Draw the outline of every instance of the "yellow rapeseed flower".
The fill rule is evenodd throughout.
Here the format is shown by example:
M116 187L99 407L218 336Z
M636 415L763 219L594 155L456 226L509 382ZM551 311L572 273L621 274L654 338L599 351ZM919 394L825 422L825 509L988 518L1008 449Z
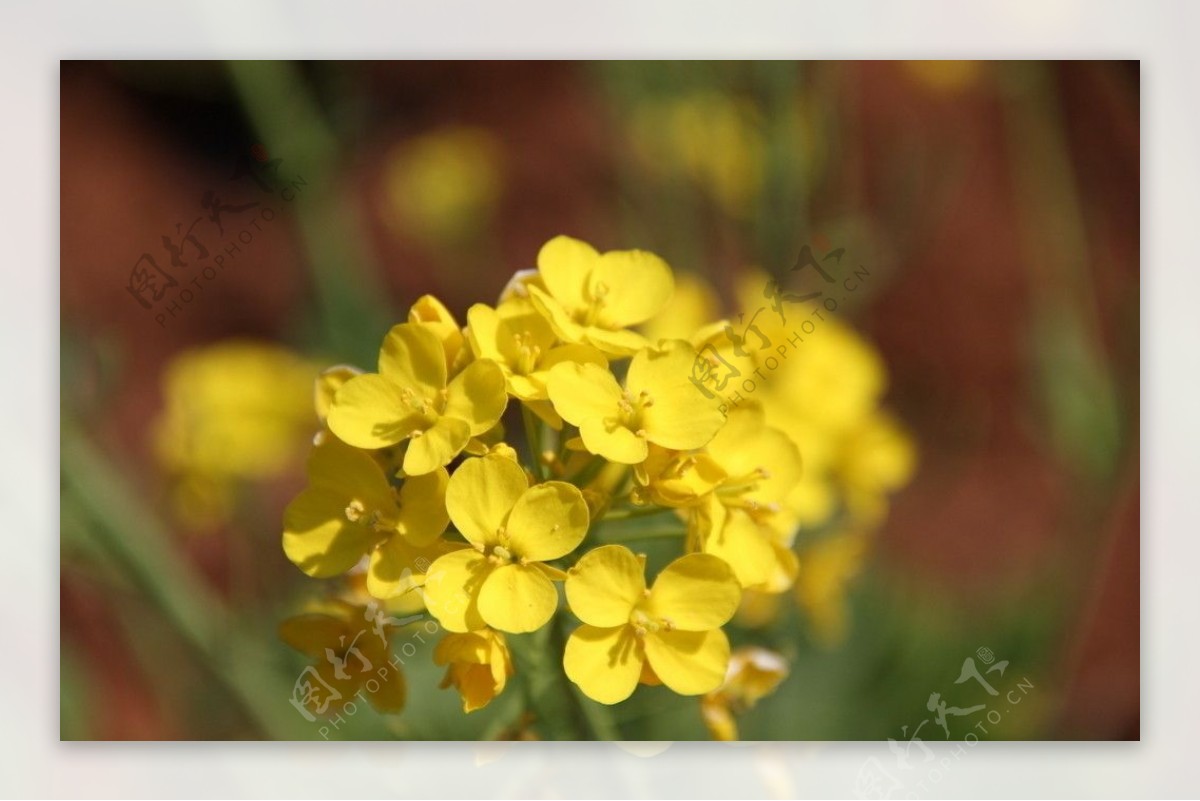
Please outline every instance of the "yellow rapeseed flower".
M732 409L725 425L704 450L726 476L690 515L689 523L697 549L719 556L730 564L743 587L778 592L790 587L798 569L796 557L791 548L798 519L789 505L790 494L802 473L800 455L794 443L782 432L767 425L761 408L752 405Z
M490 360L474 360L451 380L443 343L435 331L423 323L405 323L394 326L385 339L379 357L379 372L353 377L338 390L328 417L329 428L342 440L359 448L378 449L409 440L403 463L404 472L410 475L427 474L447 464L466 447L471 437L483 434L497 424L506 406L505 378L499 367Z
M463 330L453 315L442 302L432 295L427 294L418 299L410 308L407 322L420 323L434 333L442 343L450 376L455 376L468 364L472 357L470 349L466 347L466 338Z
M773 692L788 675L787 663L780 654L760 647L746 646L737 649L732 653L724 682L717 690L705 696L701 703L701 710L704 721L714 739L725 741L738 740L736 717L751 708L760 700Z
M316 423L310 403L312 382L319 369L289 350L267 343L231 340L184 352L170 362L163 375L164 410L153 423L153 445L158 462L172 478L171 499L177 519L195 530L226 522L235 512L237 482L254 481L279 475L300 460L304 442Z
M668 302L673 292L674 280L669 266L655 254L640 250L612 251L601 254L585 242L565 236L558 236L545 244L538 253L537 262L543 288L532 282L525 285L533 303L564 342L591 345L612 356L629 356L649 344L642 335L628 329L650 319Z
M294 353L271 344L232 340L185 352L171 362L163 375L164 409L154 426L154 440L159 461L170 471L233 479L257 479L277 474L294 457L301 455L304 438L299 432L312 429L314 423L310 392L317 368Z
M795 589L796 599L810 621L814 640L827 647L838 645L844 640L848 628L849 610L847 599L848 584L862 570L868 551L868 537L864 532L855 530L836 533L822 538L802 552L804 568L796 583Z
M592 453L621 464L637 464L647 459L650 443L674 450L688 450L701 447L711 440L725 420L717 407L702 396L688 380L696 354L685 341L670 341L663 350L642 349L631 360L623 389L609 370L593 364L562 363L551 369L547 384L550 400L563 419L579 427L584 446Z
M455 687L461 695L464 713L468 713L483 708L505 689L508 678L514 674L513 662L503 634L487 628L467 633L448 633L436 646L433 656L435 664L448 666L440 687L444 689L451 686Z
M709 494L728 479L728 475L706 450L683 452L668 449L651 444L647 459L635 467L634 474L638 485L634 491L635 503L650 503L673 508L685 508L705 501Z
M450 631L464 633L488 626L509 633L531 632L548 622L557 608L558 596L552 580L562 580L564 573L543 563L563 557L575 549L585 537L590 521L587 505L579 489L564 482L550 481L530 487L524 470L511 459L497 454L465 460L450 479L445 501L452 522L473 547L448 554L432 563L424 592L429 610Z
M408 233L435 247L450 246L483 230L503 189L503 153L500 141L486 129L451 125L401 142L384 163L384 187L394 210L394 221Z
M444 468L405 480L398 492L393 489L378 463L370 456L327 435L310 456L308 467L309 486L287 506L284 516L283 549L290 560L306 574L320 579L339 575L353 568L365 555L370 554L367 577L367 588L374 597L387 598L423 583L426 567L453 546L439 538L449 522L444 500L449 476Z
M561 428L561 422L548 402L546 383L550 368L565 362L594 364L602 368L607 366L607 360L601 351L588 345L561 343L550 325L527 298L516 297L504 302L494 309L484 304L475 304L468 312L468 332L472 349L476 356L496 362L505 376L508 392L523 401L548 422Z
M565 588L570 608L583 623L568 639L563 662L566 673L590 699L612 705L629 698L648 666L657 680L681 695L699 695L716 689L724 679L730 651L729 641L720 627L734 615L740 599L740 587L729 566L721 559L705 554L689 554L674 561L659 574L650 590L646 588L643 561L624 546L606 545L586 553L569 572Z

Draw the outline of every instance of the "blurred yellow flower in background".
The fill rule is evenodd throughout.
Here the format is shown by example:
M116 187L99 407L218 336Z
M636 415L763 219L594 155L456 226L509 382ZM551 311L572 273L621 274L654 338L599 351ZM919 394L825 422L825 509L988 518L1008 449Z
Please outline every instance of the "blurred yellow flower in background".
M701 708L703 720L715 740L730 741L738 739L737 716L752 708L758 701L772 693L787 677L789 672L786 660L778 653L757 646L744 646L735 650L731 655L725 679L720 687L703 698Z
M814 638L820 644L830 646L840 644L846 636L849 614L846 598L847 585L861 571L867 555L869 542L867 535L860 531L847 531L824 537L801 551L800 557L804 567L796 581L795 592L798 602L809 618Z
M468 239L486 229L495 206L503 191L503 150L500 140L485 129L466 126L452 126L435 130L401 142L390 153L384 169L384 186L391 205L393 223L430 246L440 248Z
M236 482L266 479L284 471L300 457L317 422L312 407L313 382L319 371L316 365L293 352L271 344L240 340L231 340L183 352L167 365L163 377L164 408L153 424L153 446L158 461L175 480L172 497L176 516L184 523L199 528L223 522L232 511Z
M635 110L630 126L630 139L636 156L648 171L661 177L685 176L707 191L727 213L739 217L748 214L759 192L763 179L766 149L761 115L753 104L723 93L697 92L665 100L643 104Z

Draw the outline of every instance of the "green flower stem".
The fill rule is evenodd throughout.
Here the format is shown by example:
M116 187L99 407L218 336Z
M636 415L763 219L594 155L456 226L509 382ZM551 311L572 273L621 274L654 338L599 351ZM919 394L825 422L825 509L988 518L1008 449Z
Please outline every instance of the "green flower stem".
M513 657L517 674L522 679L528 708L533 714L543 737L550 740L579 740L590 739L588 722L562 668L563 642L557 619L553 619L538 631L527 634L510 635L506 638Z
M651 506L646 507L638 507L618 509L611 510L605 514L602 520L607 521L617 521L659 515L675 511L669 507Z
M227 68L248 120L270 152L283 160L282 175L307 182L288 206L294 209L315 292L316 316L323 345L341 356L366 364L374 362L379 332L386 331L393 316L383 299L378 266L367 248L362 246L364 224L354 204L346 201L345 189L337 180L342 158L336 133L329 125L296 65L265 61L230 61Z
M625 532L618 532L615 536L601 534L598 538L602 544L621 544L646 540L684 538L688 532L682 527L672 527L659 529L644 529Z
M541 433L542 434L541 422L527 405L521 404L522 416L527 444L530 451L531 468L539 481L545 481L547 477L547 469L542 457Z

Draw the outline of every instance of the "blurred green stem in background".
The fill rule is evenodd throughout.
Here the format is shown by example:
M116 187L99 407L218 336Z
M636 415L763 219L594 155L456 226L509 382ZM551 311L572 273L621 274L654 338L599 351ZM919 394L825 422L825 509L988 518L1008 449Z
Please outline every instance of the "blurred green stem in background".
M134 490L125 482L120 471L99 452L73 422L64 419L61 429L61 473L63 506L73 512L63 520L64 538L81 537L110 557L128 579L140 589L181 634L239 704L264 738L291 739L297 735L296 712L287 702L292 689L282 675L272 671L268 646L243 633L219 598L210 591L171 546L167 531L140 503Z
M810 240L805 187L809 167L802 159L804 134L799 123L802 63L797 62L763 61L754 63L753 73L759 94L764 123L765 145L763 180L758 207L753 219L758 247L757 262L770 273L779 275L790 265L801 245Z
M1090 262L1098 260L1100 249L1091 246L1065 131L1060 102L1055 96L1052 78L1044 64L1030 63L1017 66L1013 89L1017 96L1006 105L1017 192L1026 201L1017 204L1026 262L1029 268L1033 322L1029 349L1055 449L1076 474L1092 482L1107 483L1114 477L1122 445L1122 428L1115 379L1104 349L1097 295Z
M340 358L373 366L378 342L394 317L380 299L384 297L372 256L364 245L367 236L355 207L335 180L341 166L336 138L319 111L295 63L274 61L231 61L228 65L235 89L252 124L271 153L275 153L289 165L289 173L302 176L309 186L295 197L299 231L306 250L316 298L320 344Z

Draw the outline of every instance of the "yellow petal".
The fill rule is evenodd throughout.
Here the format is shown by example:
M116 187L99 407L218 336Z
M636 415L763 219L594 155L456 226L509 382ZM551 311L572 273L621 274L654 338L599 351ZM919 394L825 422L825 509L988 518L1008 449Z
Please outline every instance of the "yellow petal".
M636 332L624 329L616 330L610 330L594 326L583 329L581 333L582 337L586 342L612 357L623 357L632 355L640 350L649 347L650 343L645 337Z
M450 666L442 683L443 687L454 685L461 695L464 713L469 713L485 707L495 698L499 691L490 668L486 665L457 663Z
M674 340L662 351L642 350L631 361L626 382L630 395L637 398L645 391L654 403L642 411L642 425L649 441L676 450L688 450L705 446L720 429L725 419L717 405L704 397L689 380L696 353L688 343Z
M584 624L569 636L564 652L563 663L566 674L589 698L604 704L613 704L626 700L637 686L645 658L644 653L631 627L600 628Z
M801 457L798 448L785 433L766 424L763 409L757 406L741 406L731 411L724 426L706 447L708 452L735 481L761 470L764 477L756 481L754 489L746 496L761 503L783 503L801 477Z
M796 553L790 548L772 540L771 545L774 552L775 560L770 573L760 588L767 593L777 593L786 591L793 586L799 573L799 559Z
M742 587L761 589L781 569L776 551L772 546L768 531L764 531L744 510L730 510L723 526L713 531L702 543L702 550L706 553L718 557L730 566Z
M442 556L433 562L427 573L424 588L424 597L428 611L449 631L464 632L480 629L486 625L478 610L478 598L480 587L491 571L491 565L485 557L472 549L462 549Z
M563 341L575 343L581 342L585 329L579 323L575 322L568 310L552 296L535 285L528 285L529 297L534 307L547 321L555 332Z
M465 460L450 478L446 492L446 503L450 517L456 527L468 541L481 547L498 544L497 532L504 525L511 510L528 486L527 478L522 468L513 460L501 455L490 455Z
M609 370L594 364L583 364L568 362L557 365L548 373L547 390L556 411L566 420L578 426L588 419L601 419L618 414L618 405L622 398L622 390Z
M327 369L318 376L314 388L314 397L315 409L319 420L324 421L327 417L337 391L350 379L363 373L360 369L347 365L338 365Z
M367 590L370 595L381 600L388 600L404 594L424 585L431 565L440 557L461 547L441 539L422 547L415 546L397 535L378 545L371 554L366 579Z
M528 407L540 419L552 428L557 431L561 430L563 426L563 420L554 409L552 404L547 400L524 400L524 405Z
M447 365L453 367L463 355L464 336L462 331L454 317L441 301L432 295L427 294L418 299L410 308L408 322L419 323L436 335L442 345Z
M585 364L586 363L594 364L602 368L607 368L607 360L603 352L591 346L579 344L566 344L551 348L542 358L539 363L539 369L547 371L559 363L570 362Z
M517 299L502 305L497 311L500 317L497 334L498 348L507 362L519 373L524 373L555 345L557 338L552 326L528 299Z
M351 522L347 517L347 507L354 500L341 493L318 487L309 487L289 504L284 513L283 549L288 559L310 577L325 578L343 573L353 567L385 534L359 522Z
M439 467L429 474L411 476L405 480L399 492L399 512L397 530L411 545L419 547L428 545L444 532L449 522L445 501L445 495L449 477L444 467Z
M549 375L549 370L560 363L590 363L606 369L608 363L604 354L593 346L578 344L569 344L551 348L539 361L536 370L523 377L514 376L510 381L510 388L514 394L525 400L543 400L548 398L546 385Z
M402 387L407 387L427 398L446 386L447 376L446 354L438 337L430 328L420 323L403 323L392 327L384 340L379 357L379 373Z
M453 633L445 635L438 643L434 649L433 658L435 664L441 666L456 662L479 664L486 664L490 651L490 643L488 639L477 632L457 634Z
M596 250L587 243L561 234L545 243L538 253L537 262L539 273L547 289L554 298L569 309L585 307L589 275L600 257Z
M589 418L580 423L580 433L587 450L592 453L621 464L638 464L648 457L648 446L645 438L640 437L613 419Z
M502 361L502 356L499 348L498 330L500 322L500 318L496 310L482 303L478 303L471 306L467 314L467 332L473 351L477 357Z
M484 579L478 598L478 610L487 624L498 630L513 633L533 632L544 625L553 617L558 601L558 594L552 582L535 567L515 564L508 564L495 569Z
M602 322L609 328L622 328L642 323L656 314L670 300L674 287L673 275L668 265L657 255L644 251L607 251L596 263L589 276L590 296L602 298Z
M356 499L362 502L367 510L377 510L389 517L395 517L395 496L381 467L371 454L351 446L333 437L324 437L320 445L311 451L306 468L310 486L342 493L348 499Z
M494 426L503 414L507 403L506 384L503 372L495 362L481 358L468 366L449 384L443 416L463 420L469 424L469 434L476 437Z
M440 417L433 426L420 432L415 433L410 442L403 461L403 471L410 476L424 475L446 465L463 450L470 438L470 425L465 421L451 417Z
M528 560L539 562L557 559L573 551L585 537L590 522L587 505L579 489L567 482L549 481L530 488L520 496L511 510L506 527L513 553Z
M642 563L628 548L618 545L605 545L589 551L570 569L565 587L568 604L572 611L581 621L592 626L603 627L621 626L627 623L635 606L644 597L645 583Z
M726 635L719 628L708 631L660 631L646 635L644 645L648 661L662 683L675 692L684 695L700 695L717 689L724 680L730 656L730 647Z
M341 650L341 638L351 633L345 620L330 615L308 613L291 617L283 621L279 627L279 637L287 644L298 651L314 658L323 659L327 648Z
M670 621L676 629L687 631L703 631L717 628L729 620L736 611L741 595L740 587L729 565L721 559L708 554L694 553L676 559L660 573L653 584L647 605L651 615Z
M426 418L406 403L401 386L378 374L364 374L350 379L338 390L328 414L328 425L335 435L344 442L359 448L376 449L396 444L426 423Z

